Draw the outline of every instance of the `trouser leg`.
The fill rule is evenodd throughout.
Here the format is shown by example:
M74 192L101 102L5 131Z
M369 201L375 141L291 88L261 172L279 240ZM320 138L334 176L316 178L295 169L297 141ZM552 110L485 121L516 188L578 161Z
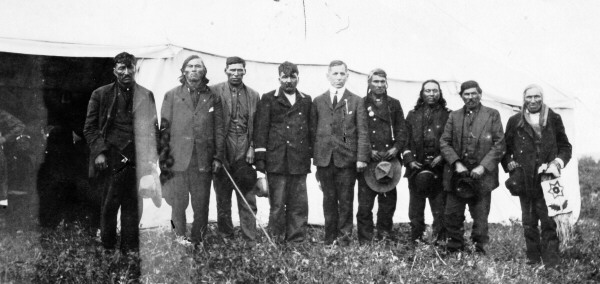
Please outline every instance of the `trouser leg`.
M125 252L131 250L139 250L139 223L143 208L142 198L138 197L136 171L134 167L128 167L123 174L118 180L117 186L121 192L120 204L121 206L121 250Z
M358 211L356 216L357 220L357 231L359 242L371 241L373 237L374 226L372 209L373 210L374 203L377 193L369 188L362 174L359 174L358 183ZM379 223L379 217L378 220Z
M317 172L317 176L319 180L323 194L323 207L325 226L325 243L332 243L338 236L338 201L335 173L335 167L332 162L330 165L326 167L318 167Z
M286 187L287 195L285 200L286 238L287 241L300 242L305 240L308 215L308 201L306 183L306 174L301 174L299 175L285 175L288 180Z
M194 243L202 242L207 231L210 194L210 189L212 178L212 173L202 172L196 172L196 174L190 175L190 191L192 208L194 213L194 219L192 225L191 238Z
M447 195L447 200L445 210L444 219L448 237L447 248L449 251L453 251L462 250L464 247L464 225L465 215L464 215L466 203L462 198L458 197L455 193L449 192Z
M335 175L336 187L338 199L338 226L341 238L348 241L352 233L353 221L353 210L354 188L356 180L356 168L338 168L336 170L337 174Z
M286 188L287 181L285 175L273 173L268 173L267 176L269 188L269 199L270 207L269 222L268 227L270 232L274 237L278 238L282 238L285 231L285 209L286 193L287 195Z
M426 196L420 193L423 190L415 187L417 186L409 179L409 217L411 229L411 241L421 240L423 236L425 229L425 223L424 212L426 205Z
M535 204L534 199L525 196L521 196L520 200L522 215L522 223L524 231L524 235L526 246L526 252L527 258L531 261L535 262L539 262L541 258L540 237L538 226L538 218L537 213L535 209Z
M377 226L378 234L385 234L390 235L392 231L393 223L393 217L396 209L397 193L396 187L395 188L385 193L380 193L377 195L378 203L377 222Z
M257 212L256 199L256 194L249 189L243 196L246 202L241 198L242 196L236 191L237 204L239 215L240 225L241 231L244 237L249 240L255 240L257 231L256 226L256 221L255 216Z
M553 218L548 216L548 209L544 197L534 198L535 205L535 209L540 220L541 226L541 247L540 245L542 259L545 265L550 266L554 266L558 264L560 260L559 251L559 244L560 242L557 233L557 227L556 223Z
M485 245L489 242L488 223L488 218L490 209L491 197L491 192L480 192L477 197L473 198L469 201L469 209L470 213L473 218L473 225L472 229L471 238L475 246L477 251L485 252Z
M218 174L214 175L214 190L216 195L217 209L217 219L218 231L222 236L227 237L233 237L234 231L232 220L231 212L232 202L231 203L233 186L224 172L225 171L220 171Z
M432 229L432 235L434 242L446 240L446 233L444 225L444 211L446 200L446 192L442 190L440 184L440 188L436 189L429 197L429 201L432 214L433 218Z
M186 234L186 210L189 204L189 191L190 186L194 186L189 182L188 172L184 171L180 172L174 172L174 175L172 179L168 181L170 189L170 197L171 201L172 213L171 219L173 224L176 235L184 237Z

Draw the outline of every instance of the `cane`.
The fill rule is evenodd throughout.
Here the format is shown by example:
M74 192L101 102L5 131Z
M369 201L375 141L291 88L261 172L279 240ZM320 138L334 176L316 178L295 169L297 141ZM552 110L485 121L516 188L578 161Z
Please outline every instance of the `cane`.
M223 169L234 186L236 190L250 211L257 222L257 224L264 233L270 243L273 247L277 248L276 244L273 242L269 235L264 228L260 225L258 221L259 221L257 217L251 209L250 205L249 204L233 179L229 172L225 166L223 166Z

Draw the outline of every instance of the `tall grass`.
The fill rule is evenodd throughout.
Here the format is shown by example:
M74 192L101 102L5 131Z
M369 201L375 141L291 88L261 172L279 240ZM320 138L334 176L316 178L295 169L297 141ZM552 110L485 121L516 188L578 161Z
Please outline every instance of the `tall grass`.
M574 241L561 254L563 261L556 270L526 264L522 227L517 221L507 226L495 224L490 225L491 238L487 255L469 253L448 254L440 248L424 242L414 246L408 243L409 228L408 224L395 224L394 231L399 237L397 242L375 242L362 246L355 241L348 247L329 246L319 242L323 237L323 228L309 227L309 241L302 244L278 244L277 248L270 246L266 239L260 237L255 247L249 246L240 238L229 240L220 239L211 225L205 248L196 249L178 244L172 232L165 228L141 231L141 252L124 256L117 252L104 252L89 231L81 224L61 224L56 230L40 229L13 230L5 227L0 232L0 283L129 283L138 281L145 283L365 283L600 283L600 217L598 195L600 188L600 164L588 158L580 159L580 180L582 200L582 210ZM471 227L467 224L467 235Z

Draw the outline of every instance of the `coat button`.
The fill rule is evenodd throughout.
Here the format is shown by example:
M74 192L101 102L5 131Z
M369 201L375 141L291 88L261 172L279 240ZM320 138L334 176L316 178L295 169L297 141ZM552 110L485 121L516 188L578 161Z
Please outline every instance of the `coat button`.
M388 143L387 145L386 143L385 147L389 147Z
M291 127L287 126L288 129Z
M285 142L288 144L291 142L287 141Z
M373 118L373 121L376 121L376 118Z
M376 133L376 131L372 131L372 133Z
M300 113L299 111L299 115L302 115L301 111Z

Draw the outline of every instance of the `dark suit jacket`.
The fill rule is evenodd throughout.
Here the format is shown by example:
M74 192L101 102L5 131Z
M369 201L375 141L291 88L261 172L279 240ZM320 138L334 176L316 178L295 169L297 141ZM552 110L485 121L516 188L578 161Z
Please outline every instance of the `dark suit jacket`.
M314 99L311 114L311 122L316 130L313 159L314 165L321 167L328 166L333 156L335 166L339 168L344 168L355 167L357 161L368 162L370 158L370 151L367 120L367 115L362 98L352 93L346 89L334 110L328 91Z
M150 174L154 165L158 159L157 149L158 129L158 124L154 96L152 92L141 86L136 83L134 87L133 103L134 131L136 155L136 166L138 177L145 175ZM88 105L87 114L84 130L84 135L90 148L89 174L91 178L96 175L94 163L95 158L101 153L107 153L109 146L105 139L108 132L113 125L116 109L116 97L118 87L116 83L112 83L101 87L93 91Z
M170 127L168 131L170 136L169 145L174 160L173 171L185 171L188 167L195 146L198 160L199 170L203 172L210 172L212 169L212 163L214 159L223 161L224 153L224 135L223 114L222 105L220 97L208 89L204 92L202 92L196 108L193 107L193 101L186 85L180 85L168 91L165 95L161 110L161 119L170 122Z
M379 109L375 104L374 98L372 94L368 94L363 99L364 106L368 117L368 129L370 145L370 149L380 152L386 151L395 146L398 151L398 159L405 146L407 139L406 125L402 108L400 102L396 99L384 94L383 101L383 105ZM392 135L393 128L393 137Z
M560 115L549 109L546 126L542 130L542 135L541 139L536 139L536 135L532 127L525 121L523 121L521 113L517 113L510 118L507 124L505 139L506 139L506 153L502 160L502 165L505 171L508 172L508 163L515 161L520 164L523 169L525 176L524 192L527 196L536 197L543 197L539 184L540 180L538 175L537 170L541 164L551 162L557 157L561 159L565 165L570 161L572 153L572 147L566 135L564 126ZM536 140L540 142L539 146L536 146Z
M424 162L426 158L426 154L424 149L423 132L428 123L425 119L425 108L429 106L424 106L416 110L412 110L407 114L406 122L408 137L407 146L403 154L403 161L406 167L406 177L410 177L413 173L413 171L409 165L412 161L416 161L420 163ZM430 118L433 127L427 130L430 131L438 138L435 141L436 156L441 154L440 149L439 139L442 135L449 116L450 110L444 107L437 106L432 112ZM438 174L442 174L443 162L433 170Z
M499 112L494 109L486 107L482 105L477 117L473 124L473 133L476 145L475 158L481 166L485 167L485 172L481 178L481 189L485 192L491 191L499 186L498 175L498 165L504 154L505 148L504 134ZM440 148L442 155L447 163L444 172L444 189L451 192L451 179L454 172L454 163L461 159L461 155L463 151L462 131L465 114L463 108L451 112L440 140Z
M292 106L281 89L278 89L263 95L259 103L255 123L255 135L254 139L256 148L256 160L266 160L266 171L270 173L291 174L305 174L310 172L310 159L312 155L312 149L310 121L310 114L312 103L311 97L298 91L296 93L296 103ZM265 148L267 151L260 151Z
M223 123L224 127L225 137L227 137L228 129L230 123L232 107L232 95L230 90L229 83L226 81L210 87L212 91L220 97L223 107ZM244 84L244 87L249 98L249 103L248 110L249 108L248 129L249 141L252 141L254 134L254 123L255 115L258 103L260 99L260 94L251 88Z

